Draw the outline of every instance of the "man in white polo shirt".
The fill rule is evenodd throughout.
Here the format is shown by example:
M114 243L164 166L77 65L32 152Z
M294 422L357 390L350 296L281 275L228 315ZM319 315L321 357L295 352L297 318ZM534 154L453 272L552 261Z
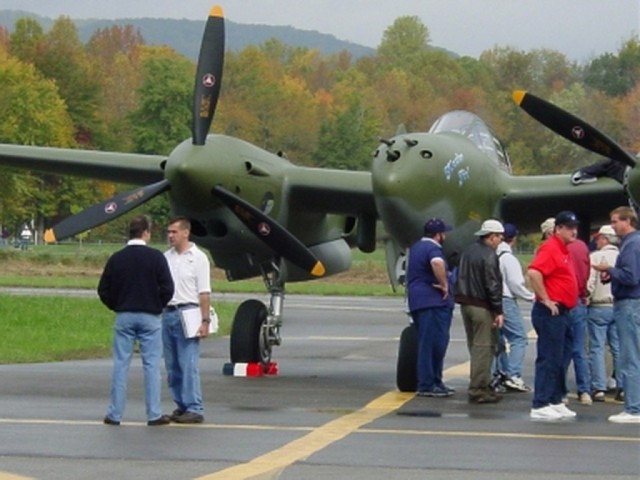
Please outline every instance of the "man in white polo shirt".
M202 423L204 410L202 398L199 372L200 338L208 336L210 317L210 264L207 256L193 243L189 239L191 225L186 217L176 217L170 221L167 232L170 249L165 253L175 285L175 294L163 312L163 347L169 387L177 407L171 416L171 420L180 423ZM200 308L202 323L195 338L185 338L180 315L184 309Z

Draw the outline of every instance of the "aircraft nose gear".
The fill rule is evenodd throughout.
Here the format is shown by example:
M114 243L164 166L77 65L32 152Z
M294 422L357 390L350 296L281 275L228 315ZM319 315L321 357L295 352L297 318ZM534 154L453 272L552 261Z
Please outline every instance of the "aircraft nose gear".
M271 361L272 347L281 345L280 328L282 324L282 314L284 298L284 283L281 279L280 270L274 263L270 272L263 270L263 279L271 295L269 308L261 301L254 299L247 300L241 304L235 314L230 337L230 359L232 363L260 363L266 367Z

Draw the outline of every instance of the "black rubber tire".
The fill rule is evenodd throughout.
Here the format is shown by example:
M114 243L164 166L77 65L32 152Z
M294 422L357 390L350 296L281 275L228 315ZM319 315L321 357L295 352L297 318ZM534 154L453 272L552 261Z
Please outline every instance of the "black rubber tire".
M415 392L417 387L417 364L418 342L418 335L417 330L413 324L404 328L401 334L398 351L396 381L398 390L402 392Z
M271 349L264 346L260 340L262 324L266 321L267 315L267 308L263 302L254 299L250 299L243 302L238 308L235 314L230 336L230 359L232 363L259 363L268 364L271 356Z

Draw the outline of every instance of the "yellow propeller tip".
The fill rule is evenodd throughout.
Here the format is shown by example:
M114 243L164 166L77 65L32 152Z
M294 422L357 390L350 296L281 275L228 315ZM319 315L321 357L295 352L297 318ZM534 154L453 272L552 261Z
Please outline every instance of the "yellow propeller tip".
M311 271L311 274L316 277L323 277L326 271L324 265L320 262L318 260L314 266Z
M214 17L224 17L222 6L216 5L212 7L210 11L209 16Z
M47 229L49 230L46 230L43 236L43 238L46 243L52 243L56 242L56 239L55 234L52 229Z
M522 90L517 90L513 91L512 97L514 101L517 105L521 105L522 102L526 94L526 91Z

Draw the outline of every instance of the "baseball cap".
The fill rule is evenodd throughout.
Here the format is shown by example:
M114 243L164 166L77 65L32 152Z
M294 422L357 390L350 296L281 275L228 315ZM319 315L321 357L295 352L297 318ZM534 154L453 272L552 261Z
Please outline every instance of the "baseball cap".
M450 231L453 228L450 226L445 224L443 220L434 217L430 219L425 223L424 228L424 234L432 234Z
M555 218L551 217L545 220L545 221L541 223L540 228L543 235L550 232L554 230L555 224Z
M575 227L580 223L576 216L574 212L568 211L561 211L556 215L555 220L555 225L561 225L571 227Z
M603 226L602 225L595 236L604 235L616 236L616 234L614 230L611 226L612 225L604 225Z
M506 240L510 240L517 236L519 232L518 231L515 225L509 223L505 223L504 226L504 236Z
M504 227L503 227L502 223L497 220L490 219L484 221L481 226L480 230L474 233L475 236L480 236L480 237L488 235L492 233L504 233L505 231Z

